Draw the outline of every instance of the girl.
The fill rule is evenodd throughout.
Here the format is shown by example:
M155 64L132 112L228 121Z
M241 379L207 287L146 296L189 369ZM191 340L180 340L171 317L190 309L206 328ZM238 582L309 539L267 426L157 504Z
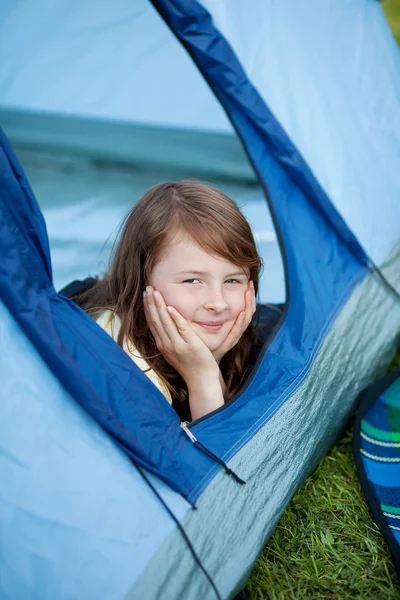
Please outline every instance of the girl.
M166 182L152 187L132 209L124 221L118 243L114 246L108 270L103 279L97 279L95 285L80 297L79 303L123 348L161 391L183 420L196 419L220 407L240 389L246 375L253 336L251 321L256 308L256 296L261 263L250 226L235 203L221 191L199 182L183 181L179 183Z

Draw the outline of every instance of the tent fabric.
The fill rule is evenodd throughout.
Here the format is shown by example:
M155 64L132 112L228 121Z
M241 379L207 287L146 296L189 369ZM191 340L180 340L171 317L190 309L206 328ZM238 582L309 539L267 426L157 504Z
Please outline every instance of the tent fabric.
M267 110L249 82L245 85L240 66L233 55L226 64L219 60L218 82L222 89L228 89L227 98L232 104L231 110L242 130L241 135L247 146L252 148L253 162L260 174L268 174L268 186L271 203L278 197L280 202L275 204L276 218L282 231L288 272L289 305L285 323L254 370L253 377L235 402L228 405L225 410L199 423L195 430L201 442L215 454L224 460L229 460L285 400L295 381L305 376L310 359L322 342L329 326L354 286L365 274L365 268L343 245L339 236L334 236L328 222L321 215L315 198L310 205L309 198L319 186L304 163L299 164L300 182L304 190L298 188L281 167L286 161L282 153L293 154L292 144L282 131L279 146L281 156L279 161L265 152L279 126L267 112L269 126L274 128L271 133L257 121L259 114L246 108L255 105L259 111ZM107 394L107 382L103 383L102 398L97 399L89 389L78 388L76 378L66 369L62 378L68 390L72 385L81 402L108 427L118 428L118 440L126 444L125 428L137 438L142 430L140 449L132 438L127 449L143 460L143 449L150 457L156 453L156 457L141 463L170 482L175 481L175 488L191 501L195 501L220 467L191 447L183 432L176 429L176 416L170 411L158 410L149 402L133 415L130 407L130 394L122 399L119 389L114 391L118 398L103 401ZM156 465L165 461L154 447L154 441L160 435L166 439L170 430L176 431L167 445L159 439L157 445L166 450L171 445L168 455L175 461L174 445L177 441L188 448L184 455L194 457L183 473L180 466L158 469ZM53 319L50 307L57 307L57 322L52 328L59 327L62 314L67 340L71 336L74 320L66 303L53 302L48 305L46 319ZM191 19L191 28L204 26L204 10L194 3L192 13L186 9L185 18ZM77 357L75 364L93 384L94 370L92 360ZM342 221L338 219L343 236L350 244L350 248L363 256L362 250ZM91 340L89 330L95 331L92 348L97 348L99 335L88 317L84 322L88 332L84 337L88 348ZM240 77L243 86L231 92L227 84L228 74ZM107 405L118 409L124 430L109 417ZM8 305L18 319L16 298L10 296ZM73 314L76 319L75 334L82 328L81 316ZM335 210L323 196L331 215L336 218ZM227 43L221 40L225 52L229 57ZM36 329L39 333L45 329L36 322ZM22 200L19 206L21 213L26 210ZM8 243L13 246L13 231L9 230L11 237ZM270 390L266 403L264 389ZM296 231L288 225L296 221ZM238 112L236 104L242 107L243 114ZM79 352L86 353L86 348L79 347ZM212 29L211 34L218 37L218 32ZM118 374L119 382L127 378ZM122 417L122 404L127 413ZM160 406L157 396L154 406ZM219 46L213 43L210 51ZM10 294L15 294L15 290L10 288ZM306 175L302 179L302 167ZM53 356L49 359L57 361L57 357ZM203 39L196 35L195 40Z
M180 428L177 415L139 369L133 367L129 358L118 345L73 303L56 294L49 277L48 254L39 247L40 235L45 233L37 204L29 187L18 183L24 180L21 168L3 136L3 153L0 173L3 196L1 231L1 247L4 260L0 272L3 301L65 387L113 436L126 452L164 480L191 502L195 502L220 467L193 447L190 441ZM253 376L236 401L210 419L204 419L192 428L197 438L220 458L228 461L280 406L292 390L293 384L306 375L310 358L319 348L327 332L328 327L359 278L364 276L364 271L344 248L325 248L325 259L332 270L332 251L337 256L344 252L340 269L341 280L332 281L329 270L324 265L324 241L329 239L323 220L310 221L306 214L299 215L299 223L303 223L303 232L310 226L309 240L319 240L317 246L303 244L305 260L303 281L292 298L285 324L253 370ZM321 282L319 290L310 287L307 304L303 304L308 274L305 267L318 251L319 258L314 276ZM301 308L309 316L300 324ZM13 168L19 175L19 179L13 178ZM35 218L42 229L35 228ZM46 235L42 244L47 247ZM20 279L21 286L14 285ZM265 399L265 388L269 393Z
M232 599L245 582L250 572L244 566L253 565L287 504L300 484L313 470L346 424L360 392L383 375L392 356L398 337L395 333L400 317L400 305L396 304L374 277L368 277L354 292L333 324L305 379L273 416L229 463L232 469L241 474L247 483L238 488L221 472L199 498L197 511L188 511L182 521L186 533L193 542L200 558L213 579L222 597ZM163 543L127 595L127 600L135 600L145 596L158 599L166 588L173 598L179 598L215 600L216 596L203 576L193 577L194 563L179 532L174 530ZM400 285L398 263L400 252L399 245L384 267L385 275Z
M47 600L73 598L90 600L123 598L126 592L176 525L126 456L105 431L76 401L65 389L57 377L49 368L4 305L0 302L1 346L0 376L2 381L1 402L0 470L2 484L0 495L0 597L4 600ZM146 473L159 493L179 520L191 506L182 497L155 477Z
M370 257L379 265L398 239L399 207L392 207L390 198L399 193L399 180L395 177L399 155L398 141L400 134L400 83L398 75L400 68L400 52L390 31L380 3L375 1L351 0L335 3L308 1L306 7L300 2L281 0L278 7L274 1L255 0L250 11L243 5L232 11L230 0L206 0L201 4L210 12L215 26L228 42L238 58L248 78L302 155L334 205ZM396 222L388 223L385 216L387 210L395 210ZM377 228L386 232L385 240L375 235ZM326 114L328 109L334 127L327 125Z
M23 174L5 138L0 131L0 140L3 152L0 156L0 183L2 190L2 208L0 226L1 254L4 258L0 267L0 276L2 300L24 329L50 367L66 388L106 429L132 457L160 476L187 498L192 487L182 470L180 452L183 457L193 455L196 463L198 454L179 426L179 419L162 395L119 346L87 315L72 302L56 294L49 277L48 255L45 251L47 240L37 204L30 189L24 182ZM195 462L186 469L196 479ZM170 465L159 468L165 459ZM39 244L41 233L43 237L43 249ZM20 175L15 179L12 168ZM145 458L147 451L153 456Z
M266 155L265 148L269 138L263 139L251 122L252 113L243 114L242 137L246 135L246 144L260 150L253 157L268 173L270 199L279 198L279 204L275 205L276 217L282 229L288 273L289 306L285 323L257 366L251 380L234 403L227 405L225 410L215 415L213 420L203 420L196 428L200 441L215 454L228 461L285 400L295 381L306 374L310 358L322 342L328 327L355 285L365 274L366 269L349 251L334 234L326 221L282 169L273 156ZM130 394L125 393L131 384L126 379L126 362L119 361L117 365L113 354L102 353L103 360L124 371L116 377L124 391L124 397L118 389L110 394L118 396L104 401L109 393L106 379L102 386L101 397L97 398L84 382L79 385L73 369L78 368L93 387L96 374L92 361L100 360L97 351L99 334L92 321L71 310L69 305L54 298L50 287L49 298L41 297L43 320L51 323L51 328L55 333L52 343L42 340L47 330L37 321L33 324L37 335L45 346L48 360L57 365L65 386L79 397L85 407L115 433L117 428L117 439L126 446L126 429L130 432L127 449L143 460L143 451L153 458L143 463L170 483L175 479L175 487L194 503L219 468L195 450L176 427L176 415L159 409L159 397L155 396L154 405L135 402L135 412L132 416ZM71 343L71 331L86 341L85 347L74 343L74 365L59 365L58 352L47 348L59 346L58 335L64 336ZM17 319L21 317L17 294L19 290L11 285L12 279L4 280L4 288L8 290L7 305ZM189 466L183 469L175 463L177 454L172 450L177 441L189 448L184 455L194 457ZM15 198L7 209L29 215L32 205L37 212L33 197L29 197L30 205L21 193L17 204ZM4 244L16 250L14 224L10 223L2 236ZM168 469L157 469L156 465L165 463L166 457L159 456L154 444L157 438L157 444L172 460ZM143 374L139 373L134 377L141 381L141 390L151 391L143 382ZM225 66L221 65L221 86L225 85ZM317 183L307 170L307 179L315 188ZM290 141L283 137L280 144L288 143L287 153L292 150ZM23 248L23 262L29 259L29 249ZM122 422L122 428L115 420L115 406ZM298 225L295 231L289 225L293 221ZM270 390L266 404L264 389ZM37 262L34 269L40 274L40 266ZM13 277L17 276L14 259ZM88 347L95 355L89 358ZM352 238L352 233L346 230L345 235ZM141 442L138 447L132 435ZM96 382L95 389L100 389L100 382ZM246 91L253 93L249 83ZM268 129L260 132L268 135Z
M358 472L366 499L375 520L386 540L398 575L400 577L400 429L400 369L388 374L371 388L365 391L361 396L356 420L354 425L353 450Z
M204 14L210 13L216 27L228 42L251 82L305 159L332 202L371 258L380 265L397 240L396 224L399 214L388 225L384 216L392 198L399 191L396 177L399 128L399 50L389 29L379 1L350 0L334 5L312 1L307 8L291 0L276 2L252 1L252 10L238 6L232 11L229 2L203 2ZM142 125L142 129L124 140L124 146L135 146L135 158L146 146L146 136L155 136L157 127L172 129L173 135L184 135L186 130L218 134L224 144L234 136L228 119L177 40L147 0L136 0L134 8L125 0L118 0L93 14L91 0L82 1L78 8L65 0L49 7L44 0L39 0L25 19L30 4L14 4L11 11L6 2L0 8L0 52L10 58L0 75L2 107L26 112L15 114L17 122L33 111L41 111L43 115L81 117L84 137L88 137L89 119L100 118L106 121ZM176 10L191 12L195 2L176 3ZM188 141L180 160L193 152L196 144ZM374 233L377 224L387 232L383 239L377 239ZM155 154L163 141L150 137ZM327 110L335 124L334 130L326 124ZM30 127L21 125L20 135L29 135ZM386 207L383 211L377 210L377 196ZM213 154L205 150L202 158L192 157L198 162ZM236 145L230 149L225 147L225 155L238 151ZM68 137L68 125L59 136ZM240 160L230 166L234 173ZM136 148L136 138L140 135L140 143ZM146 153L150 160L151 147Z
M51 5L45 0L23 5L2 3L0 10L0 54L10 57L0 75L1 104L4 108L43 112L54 116L60 114L93 119L98 118L173 128L205 130L212 132L231 133L232 129L228 119L186 54L148 0L135 0L134 5L126 0L118 0L112 5L103 2L94 12L92 0L85 0L77 5L64 0ZM54 28L49 30L47 23L52 23Z
M247 482L242 487L191 444L172 408L117 344L71 301L58 295L53 286L47 235L40 211L22 170L4 135L0 138L0 255L0 291L5 323L10 334L0 340L5 344L15 336L21 343L27 364L34 360L35 391L23 380L25 402L33 391L46 434L44 445L34 444L36 432L21 412L14 409L15 380L7 380L7 404L0 403L9 420L0 419L0 434L10 421L13 434L1 448L1 471L11 483L0 494L8 534L1 539L0 553L7 557L7 579L0 582L4 597L39 598L97 598L99 587L93 575L97 569L111 578L102 598L158 598L166 588L170 598L213 598L218 596L191 553L177 523L184 526L200 560L215 583L219 597L229 598L240 588L260 550L297 486L329 447L347 419L359 391L378 377L391 360L400 328L399 307L382 282L369 272L368 244L362 244L353 227L321 185L320 173L314 173L268 104L267 94L255 87L229 43L230 29L225 37L214 25L210 14L199 2L155 1L154 5L195 61L239 135L266 192L283 253L288 297L283 316L262 350L244 389L223 409L190 425L197 438ZM371 177L386 181L382 203L366 194L362 210L374 216L379 211L376 227L382 271L395 288L400 285L398 232L392 228L397 212L397 175L380 162ZM145 471L167 500L174 516L149 499L152 493L131 465L132 480L127 493L119 489L129 475L129 459ZM53 453L61 433L64 451L54 454L68 472L66 500L56 508L65 490L58 480L53 486ZM380 44L385 47L388 30L380 26L381 13L368 11L365 0L357 0L364 7ZM355 118L354 133L364 136L363 157L374 140L374 130ZM105 478L95 481L96 463L104 474L113 469L113 484L97 496L92 489L103 489ZM122 566L122 581L115 581L121 546L135 566ZM278 24L295 4L285 1L279 13L269 12ZM382 109L388 122L396 116L397 105L390 100ZM323 117L324 126L333 132L332 107L327 103ZM26 526L38 536L37 549L25 543ZM102 523L112 508L114 493L119 495L117 517ZM336 60L343 60L335 30L330 32ZM379 81L381 64L373 63L369 72L370 81ZM62 429L64 412L70 424L80 423L73 435ZM399 137L394 128L388 147L399 149ZM21 427L30 431L26 443L16 435ZM43 485L31 495L38 469ZM316 16L339 16L331 2L332 13L316 11ZM349 94L349 115L359 114ZM359 171L355 158L347 167L350 173ZM48 402L45 386L58 390ZM76 477L73 466L79 460L82 479ZM287 44L294 64L297 47ZM129 499L137 485L138 493L130 508ZM339 95L331 95L332 106L340 104ZM137 514L148 520L137 528ZM308 113L298 113L296 117L301 124ZM391 88L400 85L398 70ZM332 153L332 173L339 157ZM130 521L124 534L120 524ZM82 16L90 17L87 3ZM280 86L271 76L270 87ZM350 11L356 0L346 1ZM15 346L8 359L15 360ZM126 11L119 14L125 24Z
M4 389L17 389L18 405L15 411L16 394L6 395L2 421L9 435L2 434L0 471L9 483L1 490L2 544L0 550L3 577L1 590L4 598L98 598L100 591L102 598L160 598L160 591L167 589L170 598L215 598L203 575L195 564L181 536L149 491L136 476L136 472L107 435L69 396L12 319L2 307L2 342L7 350L1 373ZM392 300L375 278L370 276L359 288L349 301L326 340L323 350L304 384L229 465L242 474L248 482L239 488L221 472L200 498L197 510L192 511L179 495L154 480L178 518L187 517L181 521L201 558L215 580L222 597L231 598L244 582L250 567L300 481L313 467L332 442L345 421L358 392L381 374L389 359L396 336L393 325L400 317L399 312L391 312ZM384 272L388 278L397 279L399 253L386 264ZM21 423L21 411L26 412L27 420ZM32 556L41 557L32 568ZM355 370L363 376L354 377ZM308 467L304 473L303 459Z

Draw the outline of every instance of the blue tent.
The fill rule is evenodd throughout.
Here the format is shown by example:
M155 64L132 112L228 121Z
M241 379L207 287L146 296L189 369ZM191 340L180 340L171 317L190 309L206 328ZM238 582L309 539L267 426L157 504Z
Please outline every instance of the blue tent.
M1 327L0 480L7 483L0 488L0 596L12 599L184 599L232 598L243 585L258 555L296 489L332 444L352 411L357 394L383 372L392 358L400 330L400 308L392 289L400 286L399 204L400 104L400 56L378 1L350 0L334 3L261 0L233 6L228 0L165 0L101 3L86 0L75 6L65 0L52 4L42 1L0 7L0 41L9 60L1 75L2 122L14 146L47 145L50 156L60 146L103 161L112 154L122 161L184 164L204 172L255 178L232 131L237 134L268 202L284 262L286 298L284 314L267 338L244 389L223 408L190 425L191 433L247 483L240 485L219 463L202 453L183 430L173 409L118 345L72 302L55 292L45 223L28 181L4 133L1 137L0 172L0 299ZM95 119L103 121L103 128L94 130Z

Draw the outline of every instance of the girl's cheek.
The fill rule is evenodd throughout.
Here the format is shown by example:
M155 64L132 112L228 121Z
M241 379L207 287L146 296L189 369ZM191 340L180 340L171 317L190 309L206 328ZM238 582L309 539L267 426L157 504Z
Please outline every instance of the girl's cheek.
M188 320L191 320L198 306L194 304L192 297L186 297L183 295L178 298L177 297L174 305L183 317Z
M164 292L160 290L164 298L167 305L171 305L178 310L178 311L185 319L190 318L193 309L193 305L194 301L193 296L189 294L185 294L184 290L180 289L181 290L165 290Z
M232 304L234 307L234 312L237 314L245 309L245 303L246 305L245 298L245 291L241 292L236 295L234 299L232 299Z

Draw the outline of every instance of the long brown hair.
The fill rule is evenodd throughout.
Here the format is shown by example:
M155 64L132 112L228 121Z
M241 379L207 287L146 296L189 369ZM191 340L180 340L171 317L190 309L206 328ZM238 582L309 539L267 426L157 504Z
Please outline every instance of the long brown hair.
M122 346L124 338L129 340L171 391L174 406L181 418L190 418L186 384L178 373L168 363L158 350L146 320L143 303L143 293L153 268L160 258L172 232L183 232L191 237L203 250L223 258L238 266L248 269L257 294L262 261L258 253L250 226L234 201L217 189L197 181L185 180L178 183L168 182L157 185L148 190L127 215L121 225L120 231L111 253L108 269L103 278L98 280L94 286L80 298L80 304L93 318L106 309L112 309L122 320L117 342ZM229 400L240 388L246 374L253 335L252 325L249 326L239 341L220 361L220 368L226 384L227 391L225 401Z

